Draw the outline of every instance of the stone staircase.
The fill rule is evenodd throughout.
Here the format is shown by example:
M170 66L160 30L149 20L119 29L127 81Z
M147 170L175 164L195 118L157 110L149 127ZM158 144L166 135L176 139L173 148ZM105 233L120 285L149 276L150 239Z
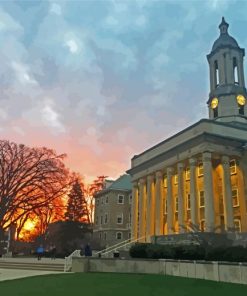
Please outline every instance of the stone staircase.
M54 260L50 262L47 260L43 260L38 261L37 259L32 258L33 260L28 259L26 260L18 260L18 258L14 258L2 259L0 257L0 269L14 269L27 270L48 271L52 271L63 272L64 270L64 260L58 259L59 260Z

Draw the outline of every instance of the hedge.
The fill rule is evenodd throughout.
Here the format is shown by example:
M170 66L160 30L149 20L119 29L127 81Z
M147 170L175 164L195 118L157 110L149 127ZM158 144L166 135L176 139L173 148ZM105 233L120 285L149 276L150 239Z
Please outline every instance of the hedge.
M209 249L199 245L160 245L148 243L137 243L130 248L130 256L133 258L166 259L189 260L200 260L219 261L242 262L247 262L247 249L241 246L229 247L224 247L224 246L215 248L211 247Z

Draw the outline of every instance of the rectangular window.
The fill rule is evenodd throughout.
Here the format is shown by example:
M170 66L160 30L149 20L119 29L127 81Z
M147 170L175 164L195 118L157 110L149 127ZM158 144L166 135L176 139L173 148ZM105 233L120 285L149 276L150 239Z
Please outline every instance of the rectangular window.
M187 194L187 210L190 210L191 208L190 195L191 194Z
M239 204L238 189L236 188L232 188L232 195L233 203L233 207L238 207L239 205Z
M131 239L131 232L129 232L128 235L128 239Z
M201 208L205 207L205 206L204 191L199 191L199 207Z
M100 223L102 226L103 222L103 216L101 216L100 219Z
M105 199L105 204L108 204L108 196L106 196Z
M167 214L167 199L165 199L164 208L164 213Z
M101 231L99 234L99 238L101 241L102 236Z
M96 201L96 205L99 205L99 198L97 198Z
M129 197L129 204L132 204L132 194L130 194Z
M117 240L121 240L122 238L122 232L117 232L116 234L116 238Z
M164 177L164 187L167 188L167 177Z
M104 232L104 240L107 240L107 234L108 233Z
M179 212L178 211L178 197L176 194L175 199L175 213Z
M174 177L174 184L178 184L178 174L175 174Z
M117 224L123 224L123 214L119 214L118 216L117 214Z
M98 225L98 216L96 216L96 220L95 221L96 225Z
M234 159L230 161L230 171L231 175L236 174L237 170L236 169L236 160Z
M204 173L203 168L203 163L200 163L198 166L198 176L203 176Z
M186 168L185 172L185 176L186 180L190 180L190 168Z
M104 204L104 197L101 197L101 204Z
M108 222L108 214L105 214L104 224L107 224Z
M234 219L234 227L236 232L241 232L241 223L240 219Z
M124 196L122 195L118 195L118 204L124 204Z

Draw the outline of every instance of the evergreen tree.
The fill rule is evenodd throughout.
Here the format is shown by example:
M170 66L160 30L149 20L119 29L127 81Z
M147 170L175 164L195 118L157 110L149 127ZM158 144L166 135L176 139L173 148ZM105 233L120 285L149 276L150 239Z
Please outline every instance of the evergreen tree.
M65 219L69 221L78 221L86 223L89 223L89 214L87 204L82 187L78 179L73 183L70 193L68 194L67 209L66 213L65 214Z

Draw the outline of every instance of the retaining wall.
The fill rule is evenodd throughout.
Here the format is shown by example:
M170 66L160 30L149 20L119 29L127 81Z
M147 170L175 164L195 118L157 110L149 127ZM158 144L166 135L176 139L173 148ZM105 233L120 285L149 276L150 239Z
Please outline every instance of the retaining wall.
M184 261L163 259L155 260L133 259L98 258L72 258L72 272L103 272L126 273L134 273L159 274L177 276L218 281L234 283L247 284L247 263L212 262L202 261Z

